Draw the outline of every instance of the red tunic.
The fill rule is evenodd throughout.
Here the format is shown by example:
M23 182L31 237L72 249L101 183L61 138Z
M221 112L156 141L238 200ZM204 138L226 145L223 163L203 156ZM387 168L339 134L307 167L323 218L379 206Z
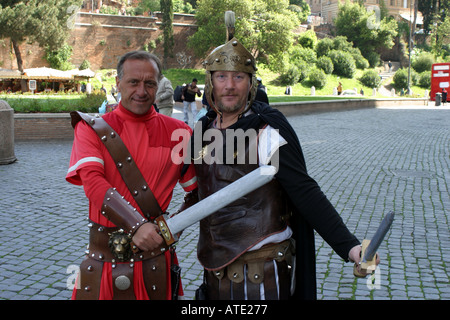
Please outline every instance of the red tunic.
M181 144L187 144L192 130L183 122L157 113L152 107L146 115L139 116L131 113L120 104L117 109L103 116L106 122L118 133L125 144L153 193L163 211L167 210L171 200L174 187L178 181L186 192L194 190L197 186L194 168L190 167L186 174L181 178L182 163L172 161L173 152L179 152ZM100 209L106 192L109 188L113 187L142 214L134 199L122 179L111 156L92 128L85 121L81 121L76 125L69 170L65 179L69 182L76 185L83 185L86 195L89 200L89 219L106 227L114 227L115 225L101 214ZM104 262L100 299L112 299L113 290L112 288L111 263ZM148 299L142 275L142 262L134 262L134 285L136 299ZM173 136L176 141L172 141L172 133L178 129L186 134L180 139L178 134ZM170 262L170 253L166 251L166 262ZM172 296L168 285L167 300ZM170 285L170 278L166 282ZM171 263L167 263L168 268ZM166 273L170 277L170 272Z

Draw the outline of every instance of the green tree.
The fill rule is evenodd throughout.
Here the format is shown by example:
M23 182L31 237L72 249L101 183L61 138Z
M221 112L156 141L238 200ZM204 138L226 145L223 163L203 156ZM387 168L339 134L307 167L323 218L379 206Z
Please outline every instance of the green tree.
M380 48L392 48L394 44L394 39L397 34L397 21L385 18L381 20L379 15L376 11L368 12L364 6L359 3L351 3L347 0L346 3L340 6L338 14L335 20L336 29L338 35L345 35L348 41L352 42L355 47L359 48L364 57L368 59L372 63L373 59L369 58L370 54Z
M288 9L296 13L300 22L305 22L307 19L311 12L310 7L306 1L302 0L290 0L289 3Z
M424 22L423 28L426 34L428 34L432 31L434 23L438 23L440 21L445 21L446 17L450 15L450 0L419 0L418 3L418 10L422 13Z
M196 55L200 57L205 56L208 51L224 43L226 39L226 30L224 20L225 11L231 10L235 12L236 20L235 26L236 32L236 36L245 47L254 54L259 61L266 62L280 56L289 50L293 42L293 36L292 29L299 23L295 13L287 9L289 4L289 0L199 0L197 4L196 19L198 27L198 31L188 39L188 46L193 49Z
M450 16L447 16L444 20L437 24L433 26L432 37L431 42L433 51L436 57L440 56L444 56L445 51L444 46L445 43L449 44L450 40Z
M301 46L305 48L309 48L314 49L317 43L317 37L315 32L311 30L308 30L304 32L298 37L298 42Z
M138 6L143 12L150 11L155 11L160 10L161 6L160 5L160 0L140 0Z
M69 62L71 56L73 51L71 46L65 43L62 47L56 50L52 51L47 47L46 50L45 58L49 63L51 68L52 68L65 71L73 69L74 66Z
M32 42L37 42L42 47L48 47L50 51L55 51L63 46L73 25L77 10L83 1L79 0L36 0L20 1L9 0L1 2L0 11L0 38L10 38L16 57L18 68L22 72L24 68L19 45L25 41Z
M160 0L160 5L162 13L162 22L161 29L163 29L164 45L164 58L163 62L165 70L166 66L166 62L167 58L173 56L174 41L173 30L173 5L172 0Z

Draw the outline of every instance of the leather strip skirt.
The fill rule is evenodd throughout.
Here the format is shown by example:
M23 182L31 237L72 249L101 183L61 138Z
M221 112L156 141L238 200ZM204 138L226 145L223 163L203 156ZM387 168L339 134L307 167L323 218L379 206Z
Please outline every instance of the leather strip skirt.
M206 299L213 300L282 300L290 298L292 275L294 271L292 267L294 256L294 249L293 240L287 240L280 243L267 245L258 250L245 253L228 266L222 269L213 271L205 270L203 287Z

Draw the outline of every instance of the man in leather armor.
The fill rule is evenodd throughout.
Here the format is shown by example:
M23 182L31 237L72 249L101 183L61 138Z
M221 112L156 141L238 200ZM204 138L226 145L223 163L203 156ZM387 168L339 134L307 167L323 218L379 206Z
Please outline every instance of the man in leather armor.
M214 50L205 60L206 74L205 94L211 109L197 124L191 141L193 150L192 162L195 164L199 201L226 186L261 165L270 164L276 166L278 170L273 181L200 221L200 231L197 251L199 260L204 268L204 283L197 292L199 298L214 299L316 299L316 288L314 230L318 232L345 261L359 262L361 249L359 240L347 229L340 216L321 190L316 181L308 175L301 147L295 132L283 114L264 103L254 100L256 92L256 63L254 58L236 38L230 36L231 40ZM205 136L223 135L223 150L218 150L217 141L204 140L200 151L194 142L198 134ZM236 132L257 132L248 139L236 139L236 133ZM256 152L258 160L252 160L251 154ZM235 154L232 158L223 155ZM230 147L234 152L226 152ZM213 135L208 130L215 130Z
M81 264L76 286L73 293L72 299L152 299L172 299L183 293L176 271L177 259L173 248L166 246L153 220L168 208L177 181L187 192L197 189L194 167L189 168L182 176L182 165L172 162L172 151L179 141L172 141L171 134L176 130L192 131L185 123L156 112L153 106L161 74L161 64L157 56L141 51L134 51L126 54L120 59L118 66L117 87L122 97L117 109L100 117L94 117L78 112L71 113L75 133L69 169L66 178L69 183L83 186L89 202L89 244L85 259Z

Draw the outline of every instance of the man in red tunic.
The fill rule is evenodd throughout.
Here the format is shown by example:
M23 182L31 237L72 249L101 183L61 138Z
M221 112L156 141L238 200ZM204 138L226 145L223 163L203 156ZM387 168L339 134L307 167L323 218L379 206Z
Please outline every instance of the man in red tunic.
M172 299L177 293L182 296L182 287L175 285L171 268L178 263L174 250L165 246L156 226L152 221L158 213L151 210L146 211L138 205L136 194L149 192L153 194L162 213L166 211L172 198L173 190L178 181L187 193L197 188L195 173L192 167L182 175L182 164L177 164L172 161L174 147L181 141L172 141L172 131L179 129L185 130L188 136L192 130L181 121L159 114L154 110L153 105L161 73L161 64L157 57L146 52L135 51L123 55L118 65L117 87L122 97L117 109L100 118L87 120L87 115L73 112L72 119L75 132L70 164L66 179L70 183L83 186L89 202L90 237L87 255L80 267L80 271L72 299ZM118 135L123 142L129 153L124 164L115 162L104 143L110 136L99 137L92 124L103 119L112 128L111 139ZM141 188L131 191L118 171L128 162L136 165L145 180Z

